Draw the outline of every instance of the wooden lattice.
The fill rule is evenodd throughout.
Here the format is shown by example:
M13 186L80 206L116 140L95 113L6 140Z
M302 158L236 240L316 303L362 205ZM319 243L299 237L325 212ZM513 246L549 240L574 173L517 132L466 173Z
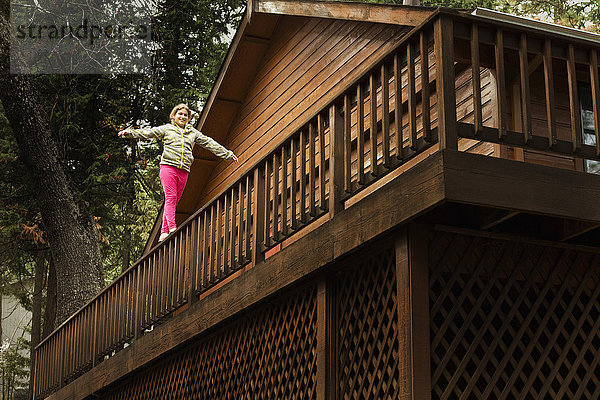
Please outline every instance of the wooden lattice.
M440 233L432 242L430 250L430 294L432 399L570 399L600 399L600 299L600 258L598 254L577 250Z
M395 259L394 250L390 249L354 268L343 270L337 280L338 286L338 326L339 399L387 399L398 398L399 372L398 366L399 360L397 290L395 275Z
M115 385L98 398L109 400L193 399L316 399L316 347L317 339L316 288L312 285L307 288L291 293L284 298L270 303L240 319L232 322L193 344L186 346L123 382Z

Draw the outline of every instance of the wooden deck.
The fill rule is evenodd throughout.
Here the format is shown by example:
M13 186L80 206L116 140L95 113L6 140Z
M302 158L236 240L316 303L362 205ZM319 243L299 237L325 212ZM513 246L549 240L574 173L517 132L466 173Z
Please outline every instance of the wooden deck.
M314 115L307 115L299 129L280 138L279 144L240 178L194 214L170 238L153 249L37 347L35 398L67 399L85 398L252 306L414 220L449 230L556 243L574 248L597 245L600 222L600 176L583 172L584 160L597 160L600 153L600 95L597 60L599 44L502 23L486 24L478 18L440 11L402 38L394 50L374 61L370 72L342 88L335 100ZM593 107L595 145L583 143L577 81L589 84ZM541 75L545 111L535 107ZM567 121L559 121L565 97L568 106ZM506 65L505 56L517 54L520 63ZM558 160L571 159L571 167L558 168ZM512 160L502 158L509 150L518 155ZM564 88L551 84L562 79L568 83Z

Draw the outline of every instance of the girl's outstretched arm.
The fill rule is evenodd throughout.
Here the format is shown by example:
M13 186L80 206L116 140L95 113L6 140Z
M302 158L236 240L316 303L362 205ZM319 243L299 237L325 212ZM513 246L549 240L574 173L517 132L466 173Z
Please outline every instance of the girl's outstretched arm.
M164 125L156 127L137 129L128 128L118 132L118 136L123 137L137 139L142 139L146 140L153 139L162 139L166 133L166 129L168 125Z
M195 143L196 143L210 151L214 154L219 157L227 160L231 160L235 162L239 161L236 155L232 151L227 149L223 146L210 137L203 134L199 131L194 128L196 134Z

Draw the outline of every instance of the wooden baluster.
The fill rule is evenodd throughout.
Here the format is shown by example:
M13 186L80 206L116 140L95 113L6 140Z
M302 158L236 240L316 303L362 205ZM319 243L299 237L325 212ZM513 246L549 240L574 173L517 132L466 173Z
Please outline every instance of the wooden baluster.
M243 260L244 254L243 252L244 248L244 240L245 235L244 224L244 205L243 184L244 180L243 179L239 181L238 190L238 205L239 223L237 227L238 242L237 243L237 266L239 267L244 264ZM246 230L248 230L250 226L246 217ZM251 196L246 190L246 194L249 198ZM247 182L249 178L247 176L246 181Z
M223 245L222 254L223 276L225 277L229 275L230 271L228 260L229 247L230 243L230 226L229 222L231 205L231 200L227 193L224 196L224 218L223 239L224 243Z
M222 246L222 237L224 236L223 227L223 215L224 211L222 198L216 201L216 220L215 229L215 251L214 256L215 262L214 279L213 283L222 280L223 276L222 269L222 261L221 263L223 249Z
M292 231L296 231L298 227L297 205L299 202L297 190L297 172L298 164L297 166L298 140L294 137L292 137L291 144L291 185L290 206L291 212L290 216L291 220L291 227Z
M137 279L137 283L135 295L136 297L135 303L134 320L131 327L132 331L131 333L134 340L138 339L140 337L141 327L143 324L143 318L145 305L145 272L148 261L147 257L143 262L138 265L137 272L138 276Z
M189 224L181 229L178 235L178 240L179 244L178 249L179 255L178 259L179 261L177 270L178 272L177 281L177 305L183 304L185 295L184 291L185 285L188 265L187 261L188 255L188 244L187 246Z
M272 203L273 201L271 212L272 210L272 220L273 226L271 238L272 238L272 245L276 244L279 240L280 236L279 234L280 230L279 209L279 197L280 175L280 162L278 153L275 151L272 156L273 168L272 174L273 172Z
M328 205L325 200L326 198L326 191L325 168L326 164L325 145L325 120L323 114L319 113L317 117L317 129L319 145L319 187L320 191L319 208L323 211L327 211Z
M287 151L287 145L283 144L281 151L281 159L282 177L281 179L282 183L281 196L281 232L284 237L289 235L288 226L288 221L287 214L288 216L287 205L288 201L287 196L287 183L288 179L287 174L287 166L288 162Z
M504 44L503 33L501 29L497 29L496 35L495 54L496 59L497 97L497 109L498 131L498 136L502 141L506 137L507 129L507 107L505 74L504 59Z
M344 191L347 193L351 193L352 189L352 174L351 170L352 158L351 147L352 143L351 130L351 99L349 94L344 94L344 104L343 108L344 116L344 146L345 144L344 173L345 177L344 182ZM330 142L330 157L333 152L331 149L332 145Z
M595 135L596 147L596 155L600 157L600 82L598 68L598 57L596 49L592 49L590 53L590 75L591 81L592 99L594 118Z
M231 201L231 226L229 240L230 249L229 250L229 257L230 261L228 274L236 269L236 237L237 227L241 218L241 213L238 218L236 211L238 201L242 201L239 199L239 193L234 185L231 190L230 196L231 196L230 203Z
M187 299L189 303L193 303L197 300L196 295L196 284L198 273L198 256L200 252L200 248L198 239L201 214L198 214L194 219L190 227L190 256L189 275Z
M309 174L309 215L314 218L316 215L316 204L315 183L316 177L315 157L316 159L315 142L316 138L315 125L314 120L309 123L309 138L308 142L309 150L308 148Z
M580 150L582 136L580 115L579 108L579 102L576 71L575 54L574 45L570 44L568 47L568 55L567 64L568 80L571 123L571 134L572 148L574 153Z
M429 71L429 62L428 57L429 55L427 33L421 30L419 39L420 49L421 84L422 104L422 120L423 138L428 143L432 141L431 132L430 103Z
M532 138L531 107L529 77L529 67L527 47L527 37L525 33L522 33L520 39L520 48L519 52L520 58L521 99L522 126L524 138L524 144L529 144Z
M393 70L395 85L395 105L394 109L395 119L394 123L396 135L396 159L401 160L405 157L403 145L403 134L402 111L403 104L402 99L402 68L400 56L399 54L394 54L394 61Z
M407 100L408 102L409 124L409 145L412 150L418 150L416 115L416 92L415 83L416 79L415 66L415 52L413 43L409 42L407 45L407 63L408 85L408 96Z
M267 159L265 162L264 173L265 177L264 194L264 206L265 228L263 233L264 235L263 241L265 248L269 248L271 245L271 188L272 163L271 165L272 160ZM273 230L275 229L273 225Z
M357 109L356 113L357 119L357 170L358 184L362 186L365 182L364 175L364 100L362 90L362 86L360 82L357 85Z
M370 106L370 165L369 172L372 177L377 177L377 165L378 155L377 146L378 142L377 135L378 137L377 120L377 94L376 81L374 73L370 73L369 78L370 98L369 102Z
M381 83L382 88L381 92L382 106L382 148L383 166L388 169L390 168L390 134L389 105L390 99L389 92L389 88L388 67L386 62L384 62L381 67Z
M257 180L249 174L246 178L246 184L245 188L246 198L245 216L246 224L245 236L246 256L246 261L252 261L251 244L251 228L251 223L254 217L252 213L252 207L251 209L252 202L258 199L263 194L256 194L257 187L256 184ZM259 210L264 209L262 203L258 209L256 201L254 210L255 214ZM262 238L262 230L263 228L256 227L261 234L258 238L256 243L260 243L260 238ZM264 224L264 220L260 219L260 224ZM255 193L255 198L253 199L251 193ZM251 179L253 180L251 185Z
M480 61L479 38L479 30L477 24L473 24L471 30L471 40L470 44L471 54L471 70L472 74L473 90L474 120L474 129L475 135L479 135L483 127L482 110L481 78L480 73Z
M442 16L436 20L434 27L434 47L436 63L436 80L438 119L438 128L440 149L450 149L457 150L458 146L458 142L456 124L456 104L455 81L454 54L454 43L453 22L451 18L446 16Z
M550 39L546 39L544 43L543 63L544 65L545 90L546 108L546 113L548 130L547 134L549 147L552 148L557 142L557 137L555 119L554 83L552 60L552 44Z
M176 295L175 287L177 278L176 274L178 261L178 247L179 241L177 235L172 235L168 241L167 248L167 252L166 256L168 257L167 272L167 294L165 307L164 311L165 315L172 311L175 304L175 293Z
M345 156L345 149L347 150L348 141L350 137L349 130L346 132L346 114L349 118L349 100L347 94L344 98L344 104L340 108L335 102L329 106L329 203L328 207L330 220L339 212L344 208L342 197L345 185L345 173L348 166L347 161L349 161ZM344 110L344 117L342 117L340 111ZM345 141L346 147L340 144Z
M153 268L151 280L153 288L152 312L151 315L151 322L154 323L157 319L160 312L160 301L161 293L160 289L161 285L159 284L161 281L160 277L161 267L161 259L160 254L161 250L159 249L153 256Z
M204 212L204 229L202 241L203 242L202 271L202 289L207 289L210 285L211 249L210 242L210 232L212 221L211 215L212 213L212 207L208 207Z
M258 166L254 171L254 182L253 198L254 206L252 244L252 263L255 265L264 260L263 246L261 242L264 236L264 231L268 229L268 224L265 220L266 216L265 210L266 178L264 173L265 169ZM248 190L246 193L249 198L250 192Z
M300 191L300 221L303 225L307 222L306 207L306 135L304 131L301 131L300 134Z

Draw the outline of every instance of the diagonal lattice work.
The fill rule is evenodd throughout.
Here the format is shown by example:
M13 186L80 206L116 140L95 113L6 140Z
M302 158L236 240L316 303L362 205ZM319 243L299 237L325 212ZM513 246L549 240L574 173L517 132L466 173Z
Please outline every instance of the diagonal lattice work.
M337 309L338 320L337 327L339 384L338 389L340 399L385 399L398 398L399 376L399 351L398 328L397 289L395 273L395 258L393 249L389 249L353 268L343 270L336 279L338 296Z
M557 399L600 399L600 255L586 251L465 236L438 232L430 247L430 300L432 399L466 400L493 399L529 399L534 400Z
M316 289L313 284L276 300L221 328L196 342L181 349L109 389L97 398L108 400L194 399L316 399L316 362L317 334Z

